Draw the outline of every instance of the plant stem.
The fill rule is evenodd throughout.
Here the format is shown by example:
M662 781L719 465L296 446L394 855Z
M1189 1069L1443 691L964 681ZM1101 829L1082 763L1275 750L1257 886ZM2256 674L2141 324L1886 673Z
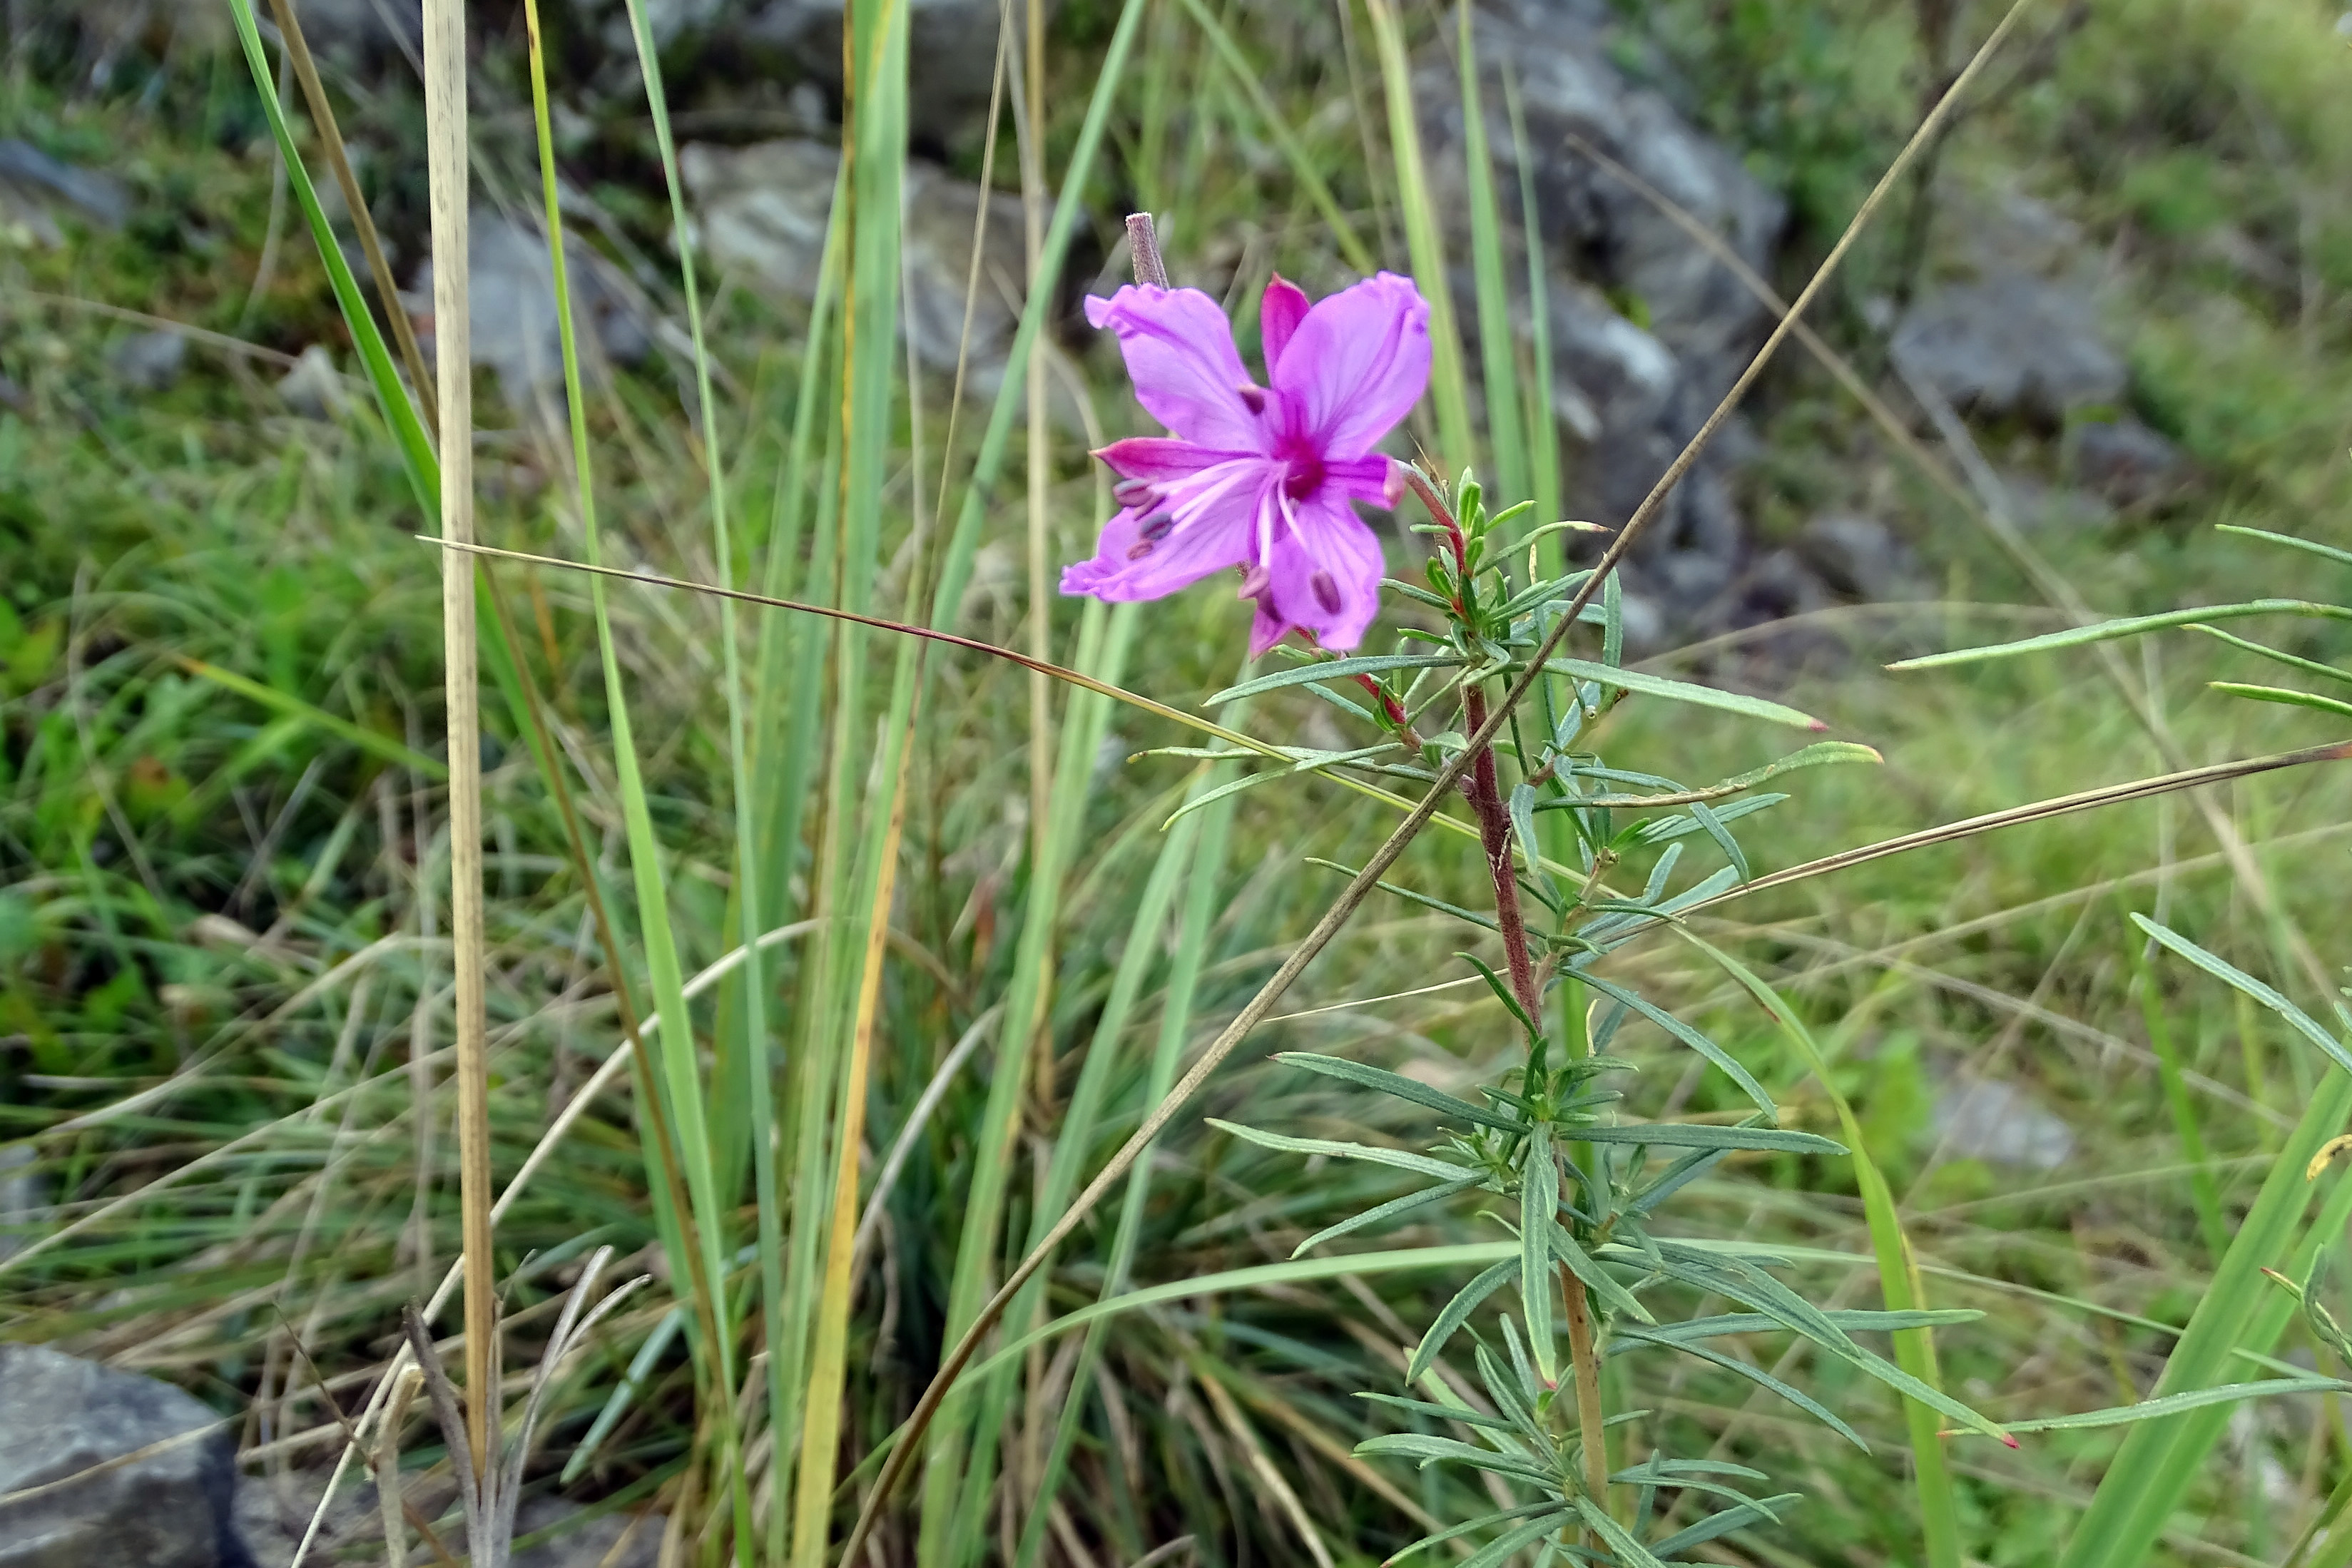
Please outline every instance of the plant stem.
M1492 744L1481 750L1470 771L1468 794L1478 818L1514 994L1530 1021L1541 1017L1539 987L1530 953L1512 861L1512 827L1500 791ZM1561 1276L1580 1435L1584 1453L1586 1487L1596 1504L1606 1508L1608 1467L1599 1368L1591 1308L1584 1286L1563 1268ZM1486 695L1474 685L1465 691L1465 718L1474 732L1484 727L1486 716Z
M1473 763L1466 792L1477 817L1487 866L1494 887L1497 921L1505 947L1513 993L1530 1024L1541 1016L1540 997L1527 936L1512 861L1512 828L1501 794L1492 743L1480 750ZM1485 693L1475 684L1464 689L1465 717L1474 731L1485 726L1487 713Z
M1571 1357L1580 1434L1583 1452L1586 1489L1597 1505L1607 1508L1608 1465L1599 1364L1587 1290L1564 1267L1560 1271Z

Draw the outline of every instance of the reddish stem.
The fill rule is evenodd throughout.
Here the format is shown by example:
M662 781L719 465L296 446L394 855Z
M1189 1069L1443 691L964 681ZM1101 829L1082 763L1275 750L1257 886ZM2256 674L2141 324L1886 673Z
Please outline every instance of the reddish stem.
M1531 1026L1540 1016L1540 997L1512 863L1512 826L1500 790L1494 751L1490 743L1475 759L1465 789L1477 817L1496 900L1497 921L1504 943L1513 991ZM1465 718L1473 733L1485 725L1487 710L1484 693L1475 683L1465 689Z

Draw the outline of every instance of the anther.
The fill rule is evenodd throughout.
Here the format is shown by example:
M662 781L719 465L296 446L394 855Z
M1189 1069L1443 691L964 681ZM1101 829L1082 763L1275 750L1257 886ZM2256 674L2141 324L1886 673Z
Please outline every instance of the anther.
M1141 539L1155 542L1165 538L1173 528L1176 519L1172 510L1161 510L1143 518L1139 525Z
M1267 394L1265 390L1254 384L1245 383L1237 387L1237 393L1245 406L1254 415L1262 413L1265 405Z
M1318 602L1328 614L1337 615L1342 610L1342 600L1335 580L1328 572L1319 570L1310 576L1309 585Z
M1153 552L1157 545L1150 540L1143 540L1130 546L1126 554L1129 561L1140 560Z
M1113 498L1123 507L1140 509L1150 504L1158 495L1157 488L1149 481L1138 479L1125 479L1115 483L1112 488Z

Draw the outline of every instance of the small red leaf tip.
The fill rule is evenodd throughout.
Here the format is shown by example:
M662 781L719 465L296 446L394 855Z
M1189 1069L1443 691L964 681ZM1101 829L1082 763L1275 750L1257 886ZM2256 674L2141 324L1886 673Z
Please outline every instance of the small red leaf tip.
M2002 1440L2011 1450L2019 1449L2021 1446L2018 1438L2011 1435L2003 1432Z
M1827 731L1830 727L1826 722L1817 720L1812 720L1809 726L1810 732L1819 733Z

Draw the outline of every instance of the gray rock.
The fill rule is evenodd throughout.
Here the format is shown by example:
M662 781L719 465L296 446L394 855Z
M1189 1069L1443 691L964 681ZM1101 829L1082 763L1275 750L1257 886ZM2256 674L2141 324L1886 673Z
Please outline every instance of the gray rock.
M1937 1131L1949 1155L2044 1171L2062 1165L2073 1153L2076 1137L2070 1124L2047 1108L2030 1089L2011 1081L1982 1079L1944 1085L1932 1112Z
M2127 417L2115 422L2085 422L2071 431L2070 470L2074 482L2117 506L2126 507L2157 502L2176 491L2189 478L2189 460L2169 440L2140 422Z
M1814 517L1804 525L1796 542L1797 552L1832 590L1849 597L1865 600L1885 600L1915 596L1922 591L1923 578L1916 552L1884 522L1859 514L1832 513Z
M509 220L490 208L474 208L468 227L470 351L471 363L494 370L508 406L519 414L535 410L551 388L560 409L562 366L560 331L549 248L541 232ZM619 271L575 236L566 236L567 279L585 373L594 374L603 362L633 363L644 358L652 345L651 318ZM429 311L433 285L432 265L428 258L416 272L412 293ZM430 330L419 331L420 342L430 359Z
M814 296L840 153L822 142L791 138L735 149L697 143L681 150L681 173L697 211L706 250L716 264L772 295L803 302ZM908 323L919 361L935 369L951 373L957 363L971 258L971 234L982 191L921 160L908 160L905 175L905 261L908 277ZM994 390L1018 323L1009 299L1019 299L1024 272L1021 202L1013 196L992 194L969 345L968 386L983 394Z
M292 368L277 383L279 395L289 409L302 417L325 420L334 417L344 406L345 392L330 351L324 345L314 343L306 347Z
M250 1561L233 1528L234 1441L214 1412L176 1388L152 1379L98 1366L42 1346L0 1343L0 1495L68 1479L101 1464L185 1435L203 1432L153 1454L0 1509L0 1568L247 1568Z
M561 1499L541 1497L526 1500L518 1510L517 1538L553 1528L561 1531L540 1544L516 1553L511 1568L656 1568L667 1521L662 1515L613 1511L573 1526L566 1522L583 1510L578 1505Z
M160 330L139 333L119 341L109 351L108 361L114 373L133 389L147 394L162 393L178 382L185 367L188 340L182 332Z
M1475 54L1482 73L1486 136L1507 215L1516 217L1519 147L1505 106L1506 66L1521 99L1538 224L1549 268L1546 286L1553 359L1552 411L1569 445L1570 513L1613 526L1631 515L1769 331L1769 315L1740 283L1642 194L1576 144L1580 142L1627 168L1716 232L1752 268L1766 268L1785 221L1785 205L1749 175L1735 154L1697 130L1661 93L1625 76L1605 0L1487 0L1475 15ZM1627 584L1658 638L1729 615L1748 552L1748 531L1729 489L1738 443L1719 443L1670 499L1628 562ZM1450 54L1434 53L1419 72L1433 176L1454 234L1454 254L1466 254L1468 228L1458 72ZM1475 310L1466 274L1456 281L1462 310Z
M21 140L0 138L0 231L19 227L36 242L53 248L63 245L65 237L57 218L61 210L69 210L105 230L118 228L130 214L131 203L126 187L108 174L60 162Z
M2126 367L2101 334L2095 306L2086 291L2024 272L2008 271L1937 289L1911 308L1896 329L1890 349L1903 374L1934 389L1958 410L1990 416L2021 414L2053 424L2074 408L2117 401L2126 389Z

